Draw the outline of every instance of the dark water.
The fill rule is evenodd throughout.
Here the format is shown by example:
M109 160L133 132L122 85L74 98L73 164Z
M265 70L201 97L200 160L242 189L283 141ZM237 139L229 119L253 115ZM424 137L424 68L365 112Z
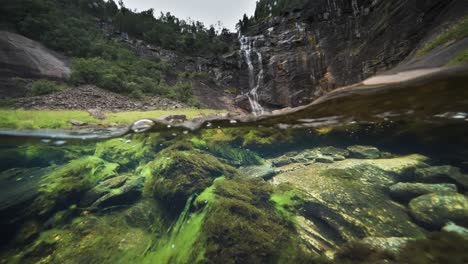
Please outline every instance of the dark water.
M363 85L335 92L307 106L260 117L217 116L188 122L150 120L138 121L127 129L107 131L2 131L0 139L0 199L1 263L467 263L468 192L468 104L466 67L391 84Z

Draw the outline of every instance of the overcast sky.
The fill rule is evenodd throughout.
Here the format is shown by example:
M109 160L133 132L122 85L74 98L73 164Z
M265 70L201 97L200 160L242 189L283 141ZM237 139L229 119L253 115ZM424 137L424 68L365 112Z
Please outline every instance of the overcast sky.
M185 19L189 18L203 22L207 27L220 21L222 22L224 26L232 31L235 31L235 25L245 12L250 16L254 13L256 0L124 0L125 6L133 10L135 8L139 11L143 11L152 8L155 10L155 16L158 17L160 12L170 12L177 17L181 19Z

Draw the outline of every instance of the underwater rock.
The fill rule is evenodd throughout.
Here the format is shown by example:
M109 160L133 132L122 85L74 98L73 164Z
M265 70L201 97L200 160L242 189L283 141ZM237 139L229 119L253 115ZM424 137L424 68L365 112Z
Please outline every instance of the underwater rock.
M390 193L392 197L400 201L407 202L414 198L427 194L434 193L456 193L457 189L456 185L452 184L435 184L413 183L397 183L397 184L390 186Z
M273 166L278 167L280 167L288 165L294 163L294 161L291 157L281 156L281 157L271 160Z
M112 189L111 191L95 201L90 207L92 209L104 208L125 205L131 204L140 198L145 181L145 177L137 177L129 180L119 189Z
M95 154L96 156L108 161L114 162L126 167L132 168L137 166L141 162L149 161L154 157L154 153L149 145L146 144L147 142L146 138L142 137L142 135L132 137L133 141L129 139L125 141L122 141L118 139L113 139L97 144Z
M333 163L335 159L333 157L329 156L322 156L315 158L315 161L321 163Z
M38 236L41 230L41 226L39 222L32 220L23 224L17 233L15 237L14 242L17 243L22 244L31 242L34 239Z
M361 242L369 246L370 248L375 250L389 252L395 254L399 253L401 249L405 247L408 243L410 241L415 240L410 238L404 237L365 237Z
M350 157L354 158L363 159L377 159L381 157L381 155L380 151L376 147L370 146L354 145L356 146L351 146L346 149L350 152Z
M80 206L83 207L87 207L94 203L95 201L104 196L108 194L113 190L110 189L115 189L120 187L126 183L126 181L130 178L127 176L118 176L105 180L90 190L85 193L80 201Z
M31 213L35 213L41 216L45 216L58 209L64 209L75 203L78 203L84 193L96 186L98 182L117 175L118 164L113 163L109 163L103 160L93 156L89 156L74 160L69 163L62 166L56 167L47 175L41 179L40 194L31 206Z
M424 168L420 168L415 170L415 180L425 182L432 182L436 183L443 182L455 182L466 189L468 188L468 175L462 174L460 169L452 166L447 165L445 166L435 166Z
M463 226L468 226L468 198L461 194L452 194L429 194L421 196L410 201L409 205L410 213L416 221L427 227L439 229L440 228L450 221Z
M249 177L258 178L262 178L266 180L270 179L276 175L277 173L273 168L271 163L265 163L265 164L257 166L251 166L241 167L238 169L240 174Z
M347 159L343 161L336 161L332 164L322 163L313 163L293 171L289 171L279 174L272 179L274 184L286 183L306 193L304 205L300 214L305 217L307 221L297 221L301 229L307 230L309 245L314 248L321 249L332 249L338 245L353 240L357 237L397 237L418 236L424 233L423 229L412 222L406 208L392 201L385 190L395 183L395 174L413 167L421 162L422 157L417 154L393 159L378 159L374 160L354 159Z
M442 231L448 232L452 232L457 234L465 238L466 239L468 239L468 229L464 227L458 225L452 222L448 222L442 229Z
M169 206L173 212L183 209L188 198L195 193L199 193L211 185L214 179L218 177L236 175L237 171L232 167L222 163L213 156L193 150L187 150L185 147L184 150L179 150L177 145L160 152L155 160L144 166L144 175L150 179L144 189L149 191L151 196L153 196L159 200L165 205Z
M319 148L320 153L321 153L324 155L335 157L337 156L340 157L348 157L350 154L351 153L347 150L330 146L326 147L323 147Z
M127 210L124 213L124 218L126 223L130 226L138 228L142 228L151 232L160 231L161 225L162 225L159 218L160 212L154 199L142 199L142 200L133 205Z
M122 186L126 183L129 178L129 177L125 175L123 176L119 176L108 179L100 183L100 186L104 188L108 188L113 189L118 188Z
M75 217L79 214L79 210L77 209L76 205L72 205L68 209L60 211L56 213L43 224L43 227L47 229L58 228L59 228L65 225L69 222Z

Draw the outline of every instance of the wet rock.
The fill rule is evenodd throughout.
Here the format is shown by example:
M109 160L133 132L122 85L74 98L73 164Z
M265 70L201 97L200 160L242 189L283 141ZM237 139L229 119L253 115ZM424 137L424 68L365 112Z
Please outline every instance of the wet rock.
M70 123L74 126L86 126L87 124L86 122L82 122L78 120L70 120Z
M308 231L304 234L309 242L310 246L315 251L321 252L332 249L339 245L353 240L357 237L407 237L418 236L424 233L423 229L411 221L411 218L404 207L392 201L384 190L395 184L394 174L399 171L411 168L420 163L421 158L418 154L392 159L367 160L361 159L348 159L330 164L326 163L314 163L292 171L282 172L273 178L273 184L279 184L286 183L305 192L306 202L301 211L301 215L306 218L306 221L298 221L300 228Z
M420 168L415 170L415 180L417 181L438 183L439 182L455 182L464 188L468 188L468 175L462 174L460 169L452 166L447 165L445 166L436 166L424 168Z
M292 158L283 156L275 159L274 159L271 161L273 166L278 167L280 167L288 165L294 163L294 160Z
M92 117L97 119L99 120L103 120L107 119L107 118L101 110L97 109L89 109L88 112Z
M468 226L468 198L461 194L429 194L421 196L410 201L409 205L410 213L416 221L427 227L439 229L440 228L450 221L463 226Z
M347 158L350 154L351 153L347 150L334 147L330 146L326 147L319 148L319 151L324 155L335 157L337 157L335 156Z
M41 230L41 226L39 222L35 221L27 221L27 222L23 224L19 231L16 235L14 241L21 244L30 242L38 236Z
M187 116L185 115L168 115L158 118L161 120L163 120L171 122L183 122L187 120Z
M408 242L413 240L413 239L405 237L367 237L360 241L367 245L372 249L380 251L384 251L389 252L395 254L399 253L401 249L405 247L408 243Z
M464 227L458 225L452 222L448 222L442 229L443 231L448 232L452 232L457 234L467 239L468 239L468 229Z
M244 176L257 178L270 179L276 175L277 173L273 168L271 163L265 163L265 164L258 166L253 166L241 167L239 168L239 172Z
M332 163L334 162L334 158L330 156L320 156L316 158L315 161L321 163Z
M435 184L413 183L398 183L391 186L390 189L390 193L393 198L403 202L407 202L416 197L427 194L434 193L456 193L457 189L456 185L452 184Z
M356 146L351 146L346 149L350 152L350 157L354 158L363 159L377 159L381 157L380 150L375 147L370 146L354 145Z
M161 213L158 208L154 199L144 199L138 202L127 210L124 214L125 222L129 225L133 227L142 228L151 232L160 231L158 230L161 226L158 215Z

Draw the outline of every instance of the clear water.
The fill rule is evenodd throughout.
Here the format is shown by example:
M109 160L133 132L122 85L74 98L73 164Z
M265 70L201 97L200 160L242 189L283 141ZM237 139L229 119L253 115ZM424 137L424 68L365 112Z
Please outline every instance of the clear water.
M0 139L0 197L1 263L466 263L467 258L468 188L468 100L465 74L455 71L419 80L336 92L308 106L274 115L244 118L231 116L210 118L182 123L157 122L153 120L140 121L133 125L134 130L69 132L65 131L2 131Z

